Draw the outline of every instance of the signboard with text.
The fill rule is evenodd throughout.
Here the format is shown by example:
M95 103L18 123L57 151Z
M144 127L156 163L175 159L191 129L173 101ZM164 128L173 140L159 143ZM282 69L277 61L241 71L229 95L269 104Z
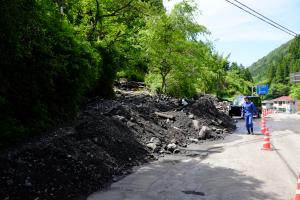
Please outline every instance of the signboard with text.
M256 93L259 95L264 95L268 94L268 85L257 85L256 88Z
M300 81L300 72L295 72L297 73L292 73L290 74L291 82L294 83L299 83Z

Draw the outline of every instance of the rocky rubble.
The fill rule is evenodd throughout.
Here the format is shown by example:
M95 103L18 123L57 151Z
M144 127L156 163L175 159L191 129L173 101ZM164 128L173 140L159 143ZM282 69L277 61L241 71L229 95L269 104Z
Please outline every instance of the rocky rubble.
M118 91L116 100L96 99L91 100L74 121L21 145L2 152L0 156L0 186L1 190L0 199L10 200L15 199L48 199L84 199L85 195L100 189L111 181L116 181L118 176L130 173L131 167L168 153L178 153L190 143L195 143L222 138L234 128L231 119L224 112L220 112L215 106L216 98L206 95L200 96L192 101L184 101L164 96L151 96L147 94L137 94Z

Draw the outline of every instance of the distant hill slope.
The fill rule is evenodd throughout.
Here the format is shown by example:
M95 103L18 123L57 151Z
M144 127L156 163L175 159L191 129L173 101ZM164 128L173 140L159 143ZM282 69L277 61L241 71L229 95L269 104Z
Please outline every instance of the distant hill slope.
M279 90L276 95L271 95L274 96L280 95L288 93L290 85L291 86L289 78L289 74L293 72L300 72L300 36L295 38L277 48L264 57L260 59L251 66L250 65L249 70L252 75L253 79L255 83L260 83L269 84L271 89L278 88L275 90ZM282 91L284 90L286 92L279 92ZM283 85L285 88L283 89Z
M252 64L249 68L250 73L251 73L253 78L256 83L266 80L267 74L268 71L271 65L275 65L278 63L279 63L283 56L287 54L289 45L292 41L290 41L284 44L272 51L267 55L260 59L256 62Z

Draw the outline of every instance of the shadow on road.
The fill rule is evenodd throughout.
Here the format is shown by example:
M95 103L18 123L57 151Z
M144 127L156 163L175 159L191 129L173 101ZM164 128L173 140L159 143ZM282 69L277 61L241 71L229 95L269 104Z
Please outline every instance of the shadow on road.
M194 159L180 160L173 159L164 161L156 162L141 168L135 173L115 183L106 191L95 193L88 197L88 200L153 200L191 200L195 199L216 200L256 200L267 199L278 200L282 200L272 193L266 193L262 192L264 186L263 182L255 178L243 175L240 171L219 167L215 167L208 164L201 164L198 160Z

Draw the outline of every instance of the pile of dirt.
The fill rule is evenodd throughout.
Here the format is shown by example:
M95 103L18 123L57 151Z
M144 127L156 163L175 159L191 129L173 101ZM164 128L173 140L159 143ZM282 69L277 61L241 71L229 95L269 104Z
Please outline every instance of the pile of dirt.
M222 138L234 128L230 117L217 109L214 104L218 101L213 97L206 95L197 97L194 101L180 100L164 96L152 96L145 94L137 94L119 91L116 100L96 99L91 100L74 121L29 142L1 153L0 158L0 186L1 190L0 199L10 200L15 199L66 199L83 199L88 194L103 188L106 184L116 180L117 176L128 174L132 166L149 161L155 157L168 153L180 153L183 147L192 142L198 142L202 140L212 140Z

